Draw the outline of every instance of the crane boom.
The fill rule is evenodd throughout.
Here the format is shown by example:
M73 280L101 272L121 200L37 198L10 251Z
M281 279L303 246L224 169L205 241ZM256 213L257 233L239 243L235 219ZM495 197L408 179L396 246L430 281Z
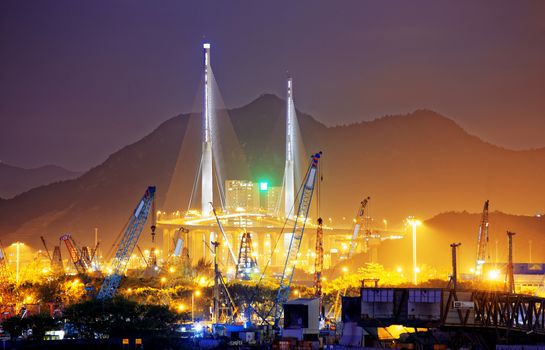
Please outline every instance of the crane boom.
M64 241L70 256L70 258L73 263L75 267L77 272L81 274L85 273L89 267L86 262L83 258L80 251L78 249L76 243L70 233L66 233L60 237L60 241Z
M486 200L484 204L483 210L481 218L481 222L479 227L477 241L477 248L476 261L475 272L479 279L482 278L482 269L485 262L486 261L487 249L489 238L489 223L488 219L489 207L489 200Z
M155 186L149 186L129 220L129 223L119 245L114 259L112 263L112 273L106 277L97 297L100 300L109 299L113 297L116 293L127 265L130 257L136 245L144 226L150 212L150 209L154 200L156 190ZM152 225L152 234L154 234L155 222Z
M229 253L230 256L235 266L238 264L237 258L236 257L232 249L226 234L218 216L212 202L210 202L211 207L216 220L223 237L226 243Z
M49 251L45 240L43 236L40 236L40 238L42 242L47 255L50 261L51 263L52 261L52 256L51 256Z
M365 223L365 213L366 207L370 198L369 196L362 201L360 203L360 207L358 211L355 219L355 223L348 256L348 258L351 258L354 252L356 244L357 237L359 233L360 229L361 230Z
M274 325L277 329L283 312L283 304L288 300L291 284L297 261L297 257L300 247L308 214L315 185L317 172L318 161L321 156L321 152L312 155L312 160L303 185L303 191L300 198L296 216L294 220L294 226L292 231L292 235L281 278L278 292L271 310L274 312Z

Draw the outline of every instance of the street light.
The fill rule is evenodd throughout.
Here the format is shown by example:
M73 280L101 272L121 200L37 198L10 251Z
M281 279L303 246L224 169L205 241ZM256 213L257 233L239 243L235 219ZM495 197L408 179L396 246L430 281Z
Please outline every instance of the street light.
M16 284L19 284L19 273L20 255L20 246L22 246L25 244L21 242L16 242L12 244L16 246Z
M408 224L411 225L412 229L413 257L413 282L416 286L417 284L417 273L418 273L417 269L416 248L416 231L417 226L421 224L421 222L413 217L409 217L407 220Z
M194 298L195 296L198 297L201 295L201 291L200 290L196 290L196 291L192 293L191 300L191 316L192 324L194 321Z

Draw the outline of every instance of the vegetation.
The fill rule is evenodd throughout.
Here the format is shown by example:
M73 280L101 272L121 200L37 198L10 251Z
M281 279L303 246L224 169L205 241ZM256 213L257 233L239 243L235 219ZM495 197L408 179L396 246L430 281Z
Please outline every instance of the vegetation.
M167 306L140 304L121 297L117 297L111 300L100 301L95 299L72 305L65 310L64 315L66 322L74 326L75 333L80 337L88 339L93 339L97 337L114 337L145 336L152 333L156 335L168 336L172 334L173 330L170 325L179 321L180 316L172 311Z

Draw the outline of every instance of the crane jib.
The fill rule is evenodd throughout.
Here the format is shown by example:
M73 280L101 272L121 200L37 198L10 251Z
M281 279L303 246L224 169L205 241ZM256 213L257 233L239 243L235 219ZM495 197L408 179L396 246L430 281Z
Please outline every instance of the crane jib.
M138 217L144 205L144 199L142 199L140 203L135 212L134 216L137 217Z
M299 252L307 219L314 190L316 178L318 161L321 156L321 152L313 155L312 160L305 180L297 211L294 222L293 233L291 237L289 246L285 261L282 275L280 281L278 292L270 312L274 312L274 327L278 328L279 323L283 313L283 304L288 300L291 285L297 263L297 256Z
M312 189L314 185L314 183L316 172L316 167L312 167L310 170L310 174L305 185L306 188L308 189Z

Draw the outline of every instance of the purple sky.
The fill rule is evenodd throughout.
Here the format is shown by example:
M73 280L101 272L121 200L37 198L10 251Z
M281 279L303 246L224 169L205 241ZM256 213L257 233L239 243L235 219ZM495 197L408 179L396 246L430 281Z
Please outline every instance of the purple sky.
M212 42L212 65L227 107L242 106L266 91L284 96L284 74L288 69L294 77L296 106L329 126L372 119L386 114L407 113L419 108L433 109L455 120L470 132L492 143L515 149L545 146L545 2L541 1L371 1L274 1L268 2L242 1L22 1L0 1L0 161L30 167L53 163L77 170L84 170L101 162L112 152L148 133L161 122L175 115L192 109L199 84L202 55L201 45L204 36Z

